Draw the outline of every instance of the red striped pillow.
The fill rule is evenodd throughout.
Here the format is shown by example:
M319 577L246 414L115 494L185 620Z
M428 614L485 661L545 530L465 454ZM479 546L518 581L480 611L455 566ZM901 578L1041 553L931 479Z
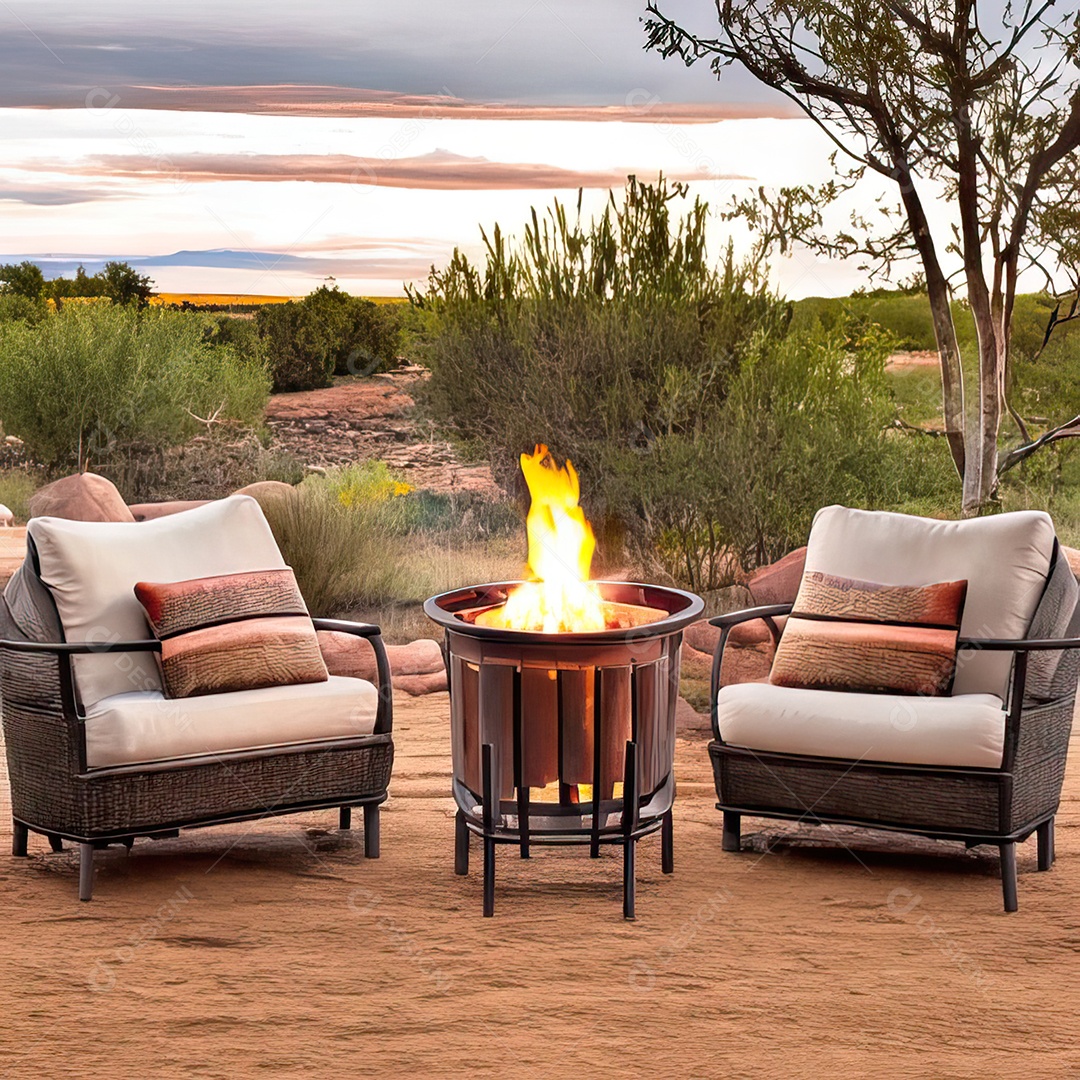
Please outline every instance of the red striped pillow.
M955 670L958 635L967 588L966 580L918 586L890 586L807 571L775 654L769 682L777 685L801 688L938 696L950 694Z
M145 610L154 632L162 643L160 661L166 696L174 698L324 681L329 677L319 649L316 633L291 569L285 568L159 584L142 582L135 585L135 594Z

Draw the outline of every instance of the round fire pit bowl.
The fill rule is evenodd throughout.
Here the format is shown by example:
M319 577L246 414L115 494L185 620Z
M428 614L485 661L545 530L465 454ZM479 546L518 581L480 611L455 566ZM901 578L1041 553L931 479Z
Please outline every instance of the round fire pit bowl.
M528 858L531 844L589 844L591 856L598 858L601 844L622 844L624 855L624 917L635 917L634 853L637 839L660 830L663 872L673 872L672 807L675 793L673 766L682 630L702 614L703 601L692 593L653 585L622 582L595 582L616 629L587 632L546 633L493 627L485 614L501 606L518 581L466 587L427 599L424 612L445 630L444 654L450 689L454 797L457 805L455 872L468 873L470 833L482 838L484 850L484 916L494 912L494 860L496 844L518 844L522 858Z

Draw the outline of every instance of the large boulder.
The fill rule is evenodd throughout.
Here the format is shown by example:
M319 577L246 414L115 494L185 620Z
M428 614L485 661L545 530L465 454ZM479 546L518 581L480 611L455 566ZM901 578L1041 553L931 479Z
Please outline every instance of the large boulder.
M1080 582L1080 550L1062 545L1060 550L1067 560L1075 578Z
M746 585L753 597L754 603L761 606L794 602L800 585L805 563L806 546L793 551L774 563L757 569L747 580Z
M65 477L41 488L31 497L29 505L30 517L50 516L74 520L94 522L134 522L135 518L114 485L107 478L88 472Z
M394 687L415 696L447 689L446 678L441 649L436 640L420 639L404 645L386 647L392 675ZM347 633L319 630L318 635L320 650L330 674L376 681L376 670L374 653L367 640Z
M278 481L259 481L238 489L235 494L249 495L254 498L265 508L266 504L297 497L297 491L295 487L286 483Z
M139 522L153 520L180 512L206 505L207 500L178 500L174 501L151 503L131 504L129 508L135 520Z

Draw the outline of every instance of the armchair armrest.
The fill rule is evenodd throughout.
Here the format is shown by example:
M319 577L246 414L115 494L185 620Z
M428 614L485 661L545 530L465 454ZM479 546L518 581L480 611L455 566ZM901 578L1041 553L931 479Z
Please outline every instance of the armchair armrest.
M142 639L133 641L103 642L40 642L5 640L0 640L0 649L6 649L14 652L48 654L59 656L68 656L80 654L89 654L135 652L161 652L161 642L155 639Z
M793 607L793 603L785 603L745 609L714 617L708 620L710 625L723 629L729 629L743 622L759 619L767 619L778 616L789 614Z
M344 633L365 639L370 643L375 655L378 684L379 703L374 730L374 734L389 734L392 730L392 682L389 662L379 627L373 624L332 619L316 618L313 622L316 630Z
M1023 652L1061 650L1080 648L1080 638L1022 639L1000 639L958 638L957 648L969 648L979 650Z
M742 623L759 619L763 620L769 628L775 646L779 639L779 632L773 620L775 617L790 614L794 603L784 603L740 610L711 618L708 623L722 631L714 653L710 684L710 710L714 738L720 740L717 711L717 696L719 691L723 656L729 634L734 627Z

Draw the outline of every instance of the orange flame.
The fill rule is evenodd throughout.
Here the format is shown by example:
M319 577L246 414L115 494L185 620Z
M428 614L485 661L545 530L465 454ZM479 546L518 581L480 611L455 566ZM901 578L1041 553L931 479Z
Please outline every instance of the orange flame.
M497 616L497 624L512 629L540 631L548 633L604 630L606 625L602 599L596 587L589 580L596 538L579 504L580 490L578 474L569 460L560 469L545 446L539 444L532 455L521 454L520 464L531 495L531 503L527 518L528 564L532 579L514 590Z

